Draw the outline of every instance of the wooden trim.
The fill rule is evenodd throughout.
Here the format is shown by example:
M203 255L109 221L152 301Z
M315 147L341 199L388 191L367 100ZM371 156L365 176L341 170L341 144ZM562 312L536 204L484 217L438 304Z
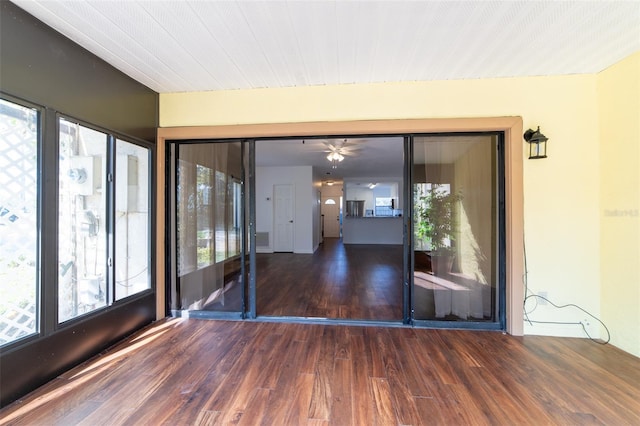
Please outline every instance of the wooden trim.
M431 119L376 120L362 121L287 123L207 126L177 127L158 128L158 139L168 140L246 138L279 137L316 136L365 135L373 135L446 132L479 131L505 130L512 127L521 117L495 117L489 118Z
M328 136L359 135L394 135L418 133L503 131L505 135L506 249L507 281L506 285L507 325L507 332L513 335L522 335L524 330L522 301L524 297L524 288L522 284L523 270L523 196L522 119L518 117L506 117L379 120L360 121L283 123L159 128L157 138L158 159L157 206L157 274L158 318L165 317L165 241L164 237L165 223L165 144L167 140L259 138L265 137Z
M506 288L507 307L506 305L507 330L509 334L520 336L524 335L524 320L523 305L525 296L523 283L524 269L524 207L523 184L523 143L522 139L523 129L522 121L519 117L510 128L504 129L505 135L505 176L506 256L507 279Z
M155 239L156 243L156 317L158 320L167 316L166 308L166 273L165 269L166 265L165 259L166 253L165 235L166 223L166 204L165 200L166 170L166 148L165 139L158 138L156 145L156 233Z

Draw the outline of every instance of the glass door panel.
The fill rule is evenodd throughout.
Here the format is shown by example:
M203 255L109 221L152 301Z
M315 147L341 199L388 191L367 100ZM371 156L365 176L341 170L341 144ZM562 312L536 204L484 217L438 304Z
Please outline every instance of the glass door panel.
M241 260L243 253L242 240L244 242L242 190L244 168L241 142L217 142L213 143L190 143L174 144L174 174L171 178L175 188L173 203L174 216L172 220L175 232L172 238L175 242L175 249L172 254L176 266L172 284L172 309L179 311L200 311L241 312L243 307L244 266Z
M456 135L452 136L427 136L414 138L413 191L413 242L414 270L413 305L414 319L419 320L491 322L498 321L497 311L498 279L498 198L497 135Z

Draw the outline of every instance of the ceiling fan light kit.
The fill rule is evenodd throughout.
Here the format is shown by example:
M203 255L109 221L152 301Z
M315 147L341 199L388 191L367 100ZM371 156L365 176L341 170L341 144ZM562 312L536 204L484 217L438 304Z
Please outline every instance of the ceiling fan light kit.
M344 156L342 155L338 152L334 151L335 152L331 152L327 157L327 161L328 159L332 164L332 168L337 168L337 164L342 161L344 160Z

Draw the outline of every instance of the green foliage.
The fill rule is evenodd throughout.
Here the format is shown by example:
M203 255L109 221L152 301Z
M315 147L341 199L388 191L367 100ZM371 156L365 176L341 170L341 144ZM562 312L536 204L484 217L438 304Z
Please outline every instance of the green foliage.
M417 187L414 188L414 195L416 202L414 208L414 213L415 235L418 240L426 240L430 243L432 251L439 252L451 251L451 242L454 241L457 224L455 214L456 205L463 197L459 194L450 194L440 185L435 184L425 193L421 193Z
M197 263L198 267L202 267L210 265L212 262L212 257L211 248L207 246L205 247L198 247L197 250Z

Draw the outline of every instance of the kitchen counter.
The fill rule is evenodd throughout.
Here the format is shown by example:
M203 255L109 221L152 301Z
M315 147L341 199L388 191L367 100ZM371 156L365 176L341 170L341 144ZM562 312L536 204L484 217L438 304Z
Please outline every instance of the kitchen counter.
M369 216L367 217L345 217L343 221L343 244L403 244L403 217L381 216Z

